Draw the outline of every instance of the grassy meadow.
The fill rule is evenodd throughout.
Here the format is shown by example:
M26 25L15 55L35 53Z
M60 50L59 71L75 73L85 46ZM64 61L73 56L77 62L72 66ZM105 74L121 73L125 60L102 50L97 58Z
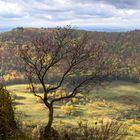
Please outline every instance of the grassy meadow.
M55 104L54 109L55 107L54 116L54 121L53 126L56 127L65 125L70 127L71 125L75 126L81 123L86 123L92 125L104 122L111 120L117 120L126 124L128 128L128 132L129 136L127 136L127 140L140 140L140 84L127 82L115 81L104 86L100 88L92 89L91 91L83 93L78 95L77 98L70 101L65 105L61 103ZM22 84L18 85L10 85L6 87L11 93L14 99L14 104L16 115L17 120L21 123L29 127L35 127L39 128L40 126L44 126L47 122L47 118L48 114L47 109L43 103L42 104L40 100L27 90L27 84ZM71 108L66 108L67 105Z

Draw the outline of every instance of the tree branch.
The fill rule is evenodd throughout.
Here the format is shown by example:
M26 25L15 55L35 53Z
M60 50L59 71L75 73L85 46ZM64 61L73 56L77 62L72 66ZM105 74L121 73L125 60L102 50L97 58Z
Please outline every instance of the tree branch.
M105 76L98 76L90 77L84 80L74 88L71 94L66 96L55 99L52 100L51 103L52 104L57 101L59 101L65 99L71 98L76 96L78 89L88 82L89 81L93 80L91 81L95 83L98 81L101 81L99 82L106 80L107 80L108 75L103 75Z

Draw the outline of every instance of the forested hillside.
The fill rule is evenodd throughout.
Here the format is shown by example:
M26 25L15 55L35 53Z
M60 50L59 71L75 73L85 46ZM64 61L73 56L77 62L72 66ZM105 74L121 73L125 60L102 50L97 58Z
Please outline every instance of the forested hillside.
M124 80L131 80L136 82L139 81L139 77L140 73L139 69L140 61L140 56L139 58L140 50L140 41L139 36L140 38L140 32L139 30L134 30L136 31L114 33L116 32L111 33L101 32L96 32L90 31L86 33L88 34L90 39L96 43L109 48L110 49L110 53L115 52L116 58L117 59L119 55L119 59L121 57L120 64L124 66L124 68L121 72L116 74L114 77L115 79ZM23 77L23 75L21 69L20 71L17 64L19 59L18 56L18 46L27 42L29 42L39 36L43 36L48 33L53 31L56 29L38 28L25 28L19 27L11 31L3 33L0 34L0 49L1 65L0 74L4 77L5 81L18 82L19 84L19 80L23 82L24 81L25 83L25 79ZM81 30L80 30L76 30L80 36L86 32Z

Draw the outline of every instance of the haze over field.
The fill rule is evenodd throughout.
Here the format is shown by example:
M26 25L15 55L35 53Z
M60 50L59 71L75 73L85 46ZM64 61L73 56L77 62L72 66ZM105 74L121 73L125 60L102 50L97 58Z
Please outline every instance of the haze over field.
M138 29L140 28L140 0L50 0L0 0L0 30L1 32L9 30L13 28L24 26L22 27L53 27L60 26L71 25L79 29L91 30L100 31L112 31L110 32L117 31L127 31L131 30Z

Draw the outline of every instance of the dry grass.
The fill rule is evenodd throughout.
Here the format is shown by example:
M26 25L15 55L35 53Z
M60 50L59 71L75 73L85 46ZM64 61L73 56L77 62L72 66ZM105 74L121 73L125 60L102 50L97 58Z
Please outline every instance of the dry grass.
M103 121L105 122L119 118L120 121L130 125L128 126L130 127L134 125L139 126L140 122L139 104L140 96L140 84L129 83L125 82L113 82L108 85L104 88L100 88L99 90L94 90L89 93L84 95L84 96L89 99L86 100L86 105L82 104L82 102L74 104L76 111L77 112L72 115L68 116L61 110L61 105L60 103L55 105L55 112L54 117L55 117L53 126L68 125L72 125L76 126L80 120L86 123L95 124L95 122L99 123ZM48 113L46 107L35 98L31 93L27 93L26 90L27 85L12 85L7 87L9 89L8 90L12 91L12 94L16 94L17 97L15 99L16 103L17 103L15 107L16 109L16 116L20 118L18 119L25 122L31 126L31 125L36 126L36 125L43 126L46 124L47 120L47 115ZM130 135L131 140L135 139L136 137L140 138L140 133L130 130ZM129 118L125 118L125 115L129 115ZM135 121L128 121L131 119L135 119Z

